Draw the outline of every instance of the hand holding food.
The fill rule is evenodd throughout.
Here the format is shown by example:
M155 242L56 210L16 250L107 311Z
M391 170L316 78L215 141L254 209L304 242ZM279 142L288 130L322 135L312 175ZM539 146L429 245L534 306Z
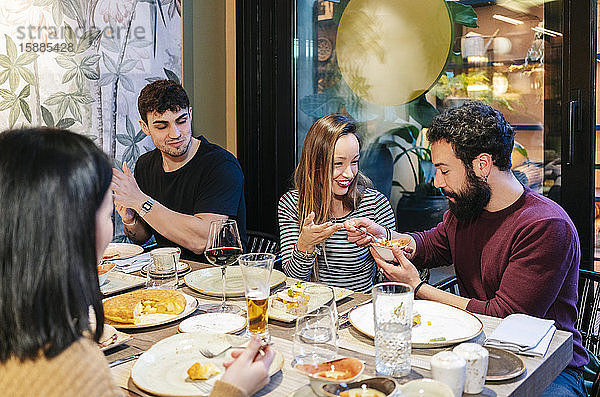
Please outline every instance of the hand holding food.
M398 264L390 263L382 258L375 249L374 247L371 247L371 253L375 260L378 267L382 270L384 274L389 280L406 283L414 287L420 282L419 272L406 256L403 250L396 246L392 247L392 253Z
M374 240L371 235L375 236L380 239L386 239L386 232L385 228L379 225L370 219L363 217L359 217L348 220L344 222L344 226L347 232L349 242L353 242L360 246L367 246L373 242ZM365 233L365 229L369 234Z

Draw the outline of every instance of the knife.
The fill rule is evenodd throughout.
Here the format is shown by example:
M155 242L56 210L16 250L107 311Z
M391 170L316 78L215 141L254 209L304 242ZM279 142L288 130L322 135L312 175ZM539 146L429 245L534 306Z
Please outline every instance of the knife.
M116 360L109 363L108 366L112 368L113 367L120 364L137 359L143 352L141 352L136 354L119 359Z

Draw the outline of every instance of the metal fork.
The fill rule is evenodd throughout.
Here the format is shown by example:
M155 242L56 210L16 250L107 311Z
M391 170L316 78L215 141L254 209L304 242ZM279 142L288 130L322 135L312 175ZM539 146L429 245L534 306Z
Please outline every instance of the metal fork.
M214 353L209 350L206 346L203 346L199 347L199 352L207 358L213 358L221 355L227 351L233 348L241 348L245 347L243 345L239 345L235 346L231 345L217 353ZM260 347L259 352L262 356L264 354L263 351L264 348L273 344L272 342L267 342L269 343L262 343L261 347Z
M373 238L374 242L381 244L383 244L386 240L387 239L377 237L363 228L358 228L358 230L368 235Z

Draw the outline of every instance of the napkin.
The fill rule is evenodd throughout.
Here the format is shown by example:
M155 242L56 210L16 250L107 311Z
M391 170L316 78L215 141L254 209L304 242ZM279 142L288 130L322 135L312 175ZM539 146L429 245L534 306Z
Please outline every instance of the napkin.
M524 314L513 314L506 317L490 335L486 340L485 345L499 348L511 351L519 354L535 356L544 356L556 329L554 325L554 320L542 319Z
M153 262L149 252L138 255L130 258L124 259L110 260L116 264L116 270L126 273L132 273L141 270L142 267Z

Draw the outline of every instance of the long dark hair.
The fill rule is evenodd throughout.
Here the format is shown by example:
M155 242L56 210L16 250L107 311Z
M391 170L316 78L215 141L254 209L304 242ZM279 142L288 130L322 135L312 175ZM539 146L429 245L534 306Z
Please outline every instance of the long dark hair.
M108 157L87 138L64 130L43 128L35 128L0 132L0 208L2 212L0 227L0 361L4 362L12 356L22 359L35 358L41 351L48 358L58 355L86 332L90 332L89 307L94 309L96 320L95 341L99 339L103 329L104 315L98 281L96 245L96 214L110 185L112 172Z
M340 137L350 134L356 135L356 125L354 121L341 114L330 114L316 120L309 130L305 138L299 163L295 171L294 180L295 187L299 194L298 210L300 227L302 227L304 220L311 212L315 212L315 223L319 224L329 220L333 196L331 188L335 149L335 144ZM344 208L354 210L359 204L362 199L366 187L370 187L370 182L360 171L352 182L342 200Z

